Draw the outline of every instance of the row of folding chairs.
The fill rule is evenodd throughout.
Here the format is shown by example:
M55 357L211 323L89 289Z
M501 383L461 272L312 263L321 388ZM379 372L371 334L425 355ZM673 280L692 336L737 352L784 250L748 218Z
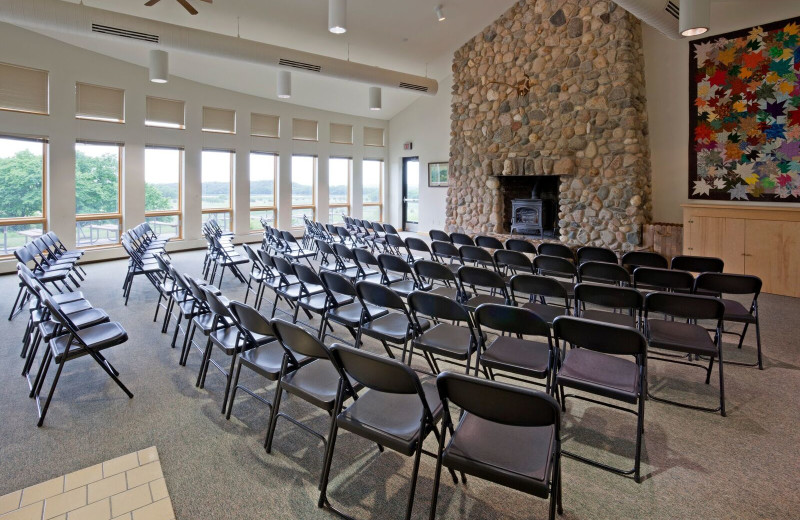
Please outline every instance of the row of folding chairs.
M217 283L221 288L226 268L238 280L243 283L247 280L239 267L250 261L238 252L232 242L233 235L214 226L216 220L210 219L203 227L203 233L207 246L202 269L203 277L211 283L215 283L216 276L219 271L219 279Z
M131 399L133 395L119 379L120 374L105 356L105 351L127 341L128 335L120 323L111 321L109 316L104 310L93 307L81 292L74 291L52 294L24 263L18 263L17 268L20 281L31 296L29 319L23 337L21 356L24 360L22 375L26 378L30 391L29 396L35 400L38 413L38 426L42 426L66 362L85 356L92 358ZM54 363L57 368L46 397L42 399L47 372ZM44 350L35 377L31 377L38 352L44 344Z
M72 291L71 283L77 288L84 279L85 272L82 267L78 264L84 252L80 250L68 250L55 233L49 232L14 250L14 255L17 261L30 268L32 275L46 287L48 292ZM8 318L10 320L24 309L33 295L20 282L18 292Z
M121 244L128 257L128 265L122 288L125 299L125 305L127 305L132 289L134 279L138 276L144 276L157 290L159 285L163 280L159 267L155 259L156 255L166 254L166 245L169 239L158 237L146 222L124 232L121 238Z

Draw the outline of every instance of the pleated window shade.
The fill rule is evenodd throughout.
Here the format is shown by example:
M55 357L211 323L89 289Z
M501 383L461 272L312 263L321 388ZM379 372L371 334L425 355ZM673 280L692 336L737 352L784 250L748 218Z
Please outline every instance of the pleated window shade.
M146 126L152 126L185 129L185 101L173 100L147 96L146 99Z
M353 144L353 129L352 125L332 123L330 123L330 143L347 144Z
M280 138L280 116L251 113L251 135L254 136L274 138Z
M202 130L208 132L229 133L233 134L236 133L236 115L235 110L224 109L207 107L203 107L203 113Z
M384 129L380 128L364 127L364 145L367 146L384 147Z
M314 141L318 141L318 125L317 121L300 119L293 119L293 139L297 140Z
M121 123L125 123L125 90L116 88L80 83L76 83L76 117L82 119L88 119L117 122Z
M49 86L49 75L48 71L33 69L4 63L0 63L0 109L40 114L49 114L49 104L48 100Z

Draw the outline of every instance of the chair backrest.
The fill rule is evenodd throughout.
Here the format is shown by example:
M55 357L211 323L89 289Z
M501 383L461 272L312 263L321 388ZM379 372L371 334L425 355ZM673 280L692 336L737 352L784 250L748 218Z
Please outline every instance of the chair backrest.
M315 243L319 252L323 255L332 255L335 257L336 255L332 246L325 241L321 239L315 239ZM337 243L336 243L333 245L342 245Z
M377 233L381 233L385 234L386 232L384 227L381 223L377 222L372 222L372 226L374 231Z
M328 348L315 337L310 334L300 326L290 323L282 319L275 319L271 323L276 337L283 348L294 364L298 363L295 357L296 353L305 356L318 359L330 359L330 353Z
M441 241L450 242L451 240L449 234L442 230L431 229L429 232L429 236L432 241Z
M370 252L365 249L361 248L355 248L352 250L359 264L362 268L370 266L378 267L379 265L377 258Z
M698 273L707 272L718 273L722 273L724 269L724 260L714 257L706 257L687 255L681 255L673 257L670 264L670 268Z
M340 243L334 243L332 246L334 254L338 258L343 261L349 261L357 264L355 255L351 249L344 244Z
M367 281L361 281L356 284L356 291L359 298L363 303L367 303L381 307L402 311L405 315L406 311L404 301L399 295L387 287L383 285Z
M441 241L433 241L431 244L431 250L433 255L440 258L445 259L443 258L458 259L460 260L460 256L458 247L453 244L449 242Z
M201 287L196 280L187 273L183 274L183 278L187 285L193 297L200 302L206 303L206 296L205 292Z
M306 265L298 263L293 264L294 272L297 278L304 286L311 285L322 286L323 284L321 279L314 269Z
M578 271L574 263L564 257L545 255L541 253L533 259L533 266L535 271L540 274L563 276L561 277L578 278L579 276Z
M410 275L414 278L414 273L409 264L404 259L397 256L383 253L378 256L378 263L382 271L392 271Z
M479 263L486 266L496 267L491 253L481 247L468 245L463 245L459 250L460 256L463 263L471 262L472 263Z
M568 259L574 262L575 260L575 255L572 249L565 245L559 243L543 242L538 247L538 254L543 255L559 257Z
M214 291L210 290L206 287L201 287L204 293L207 304L210 310L215 316L218 319L231 317L230 311L221 298L214 293Z
M446 281L449 282L457 283L457 281L454 273L446 266L437 262L423 259L424 260L419 260L414 263L414 269L419 277L430 280Z
M566 288L556 280L542 275L520 274L512 277L510 281L510 286L512 294L517 292L531 295L563 299L566 306L568 299L568 293Z
M467 245L474 246L475 244L473 240L469 235L459 232L455 232L450 235L451 242L456 245Z
M243 244L242 246L244 250L246 255L250 260L253 264L253 268L259 270L264 268L264 264L252 248L247 244Z
M331 292L341 294L348 296L357 296L356 290L350 279L338 273L327 271L321 271L320 276L324 286Z
M253 307L249 305L236 301L231 301L229 307L231 313L238 325L247 333L249 341L254 342L253 334L275 337L275 333L270 321Z
M402 362L339 344L334 344L331 348L331 359L340 371L348 375L366 388L382 392L400 394L418 394L423 397L421 384L417 375L413 370ZM423 406L427 411L427 402L422 398ZM343 377L344 382L348 379Z
M618 264L619 260L615 252L606 248L590 246L585 246L577 249L577 260L579 264L590 261L612 263Z
M530 310L520 307L488 303L480 305L475 311L475 322L480 330L487 328L498 331L516 334L539 336L550 338L550 328L547 322Z
M694 285L694 276L689 272L685 271L661 268L643 267L637 267L633 273L634 288L657 288L663 290L691 291Z
M622 265L632 270L638 267L647 267L665 269L669 268L669 263L667 259L659 253L647 251L632 251L624 254L621 260Z
M578 268L580 279L596 281L603 283L619 284L630 285L631 281L630 273L623 267L618 264L598 261L587 261L580 264Z
M405 240L405 244L408 250L413 251L420 251L426 253L430 255L431 251L427 243L423 240L419 238L415 237L407 237Z
M494 260L497 265L504 265L515 271L521 270L533 273L533 266L529 257L524 253L517 251L502 249L497 249L494 254Z
M464 322L468 324L471 329L471 321L468 311L457 302L444 296L427 292L419 291L415 291L408 295L408 303L413 315L420 314L441 320Z
M560 406L554 398L546 393L509 384L446 371L438 375L436 381L438 393L447 410L448 402L469 413L488 421L511 426L524 427L536 427L555 426L557 440L560 426Z
M398 231L393 225L386 223L384 223L383 225L384 231L385 229L386 234L392 235L396 235L400 236Z
M502 277L495 271L479 267L471 266L463 266L458 269L458 278L462 286L466 285L492 289L498 289L502 291L504 295L507 295L506 284Z
M638 311L642 311L644 304L644 299L641 293L634 288L586 283L580 283L575 286L576 307L580 308L580 304L584 303L588 303L614 309L632 309Z
M477 235L474 240L477 246L492 249L504 249L503 243L499 240L497 238L483 235Z
M406 249L406 244L402 238L399 235L387 233L385 238L388 245L395 248L402 249Z
M277 256L273 256L272 258L274 266L279 273L284 277L290 276L294 275L294 271L290 262L282 257Z
M762 286L762 281L758 276L740 274L704 272L698 275L695 280L694 287L695 292L699 290L709 292L724 294L753 295L755 300L760 293Z
M505 248L509 250L525 253L529 253L534 255L538 253L534 244L526 240L518 239L507 239L505 243Z
M645 297L645 305L646 315L653 312L684 319L714 319L720 324L724 316L725 308L724 304L720 299L713 297L678 293L658 292L652 292Z
M553 323L555 338L557 342L565 341L573 346L579 347L611 355L634 355L641 364L646 353L647 345L647 340L639 331L634 328L568 316L558 316Z

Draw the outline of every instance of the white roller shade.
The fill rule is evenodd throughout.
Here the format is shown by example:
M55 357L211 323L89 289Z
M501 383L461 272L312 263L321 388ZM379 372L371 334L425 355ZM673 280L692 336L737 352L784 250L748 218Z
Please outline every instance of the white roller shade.
M203 107L203 122L202 130L208 132L231 133L236 133L236 115L235 110L224 109L207 107Z
M166 99L147 96L146 101L146 125L151 126L160 126L174 128L185 128L185 102L183 101Z
M318 125L317 121L298 119L293 119L293 139L297 140L318 141Z
M279 116L251 113L251 135L263 137L278 138L280 137L280 118Z
M367 146L384 147L384 129L380 128L364 127L364 145Z
M353 129L352 125L344 124L330 123L330 143L347 144L353 144Z
M19 111L41 114L49 114L48 91L49 80L47 71L0 63L0 109Z
M76 117L83 119L91 119L124 123L125 119L125 109L124 105L125 93L123 89L80 83L76 83Z

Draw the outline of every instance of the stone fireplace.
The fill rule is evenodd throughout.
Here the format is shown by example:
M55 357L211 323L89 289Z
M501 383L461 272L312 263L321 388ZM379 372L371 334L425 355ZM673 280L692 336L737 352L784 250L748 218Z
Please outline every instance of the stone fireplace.
M650 168L640 22L609 0L520 0L504 15L455 52L453 66L450 187L448 191L446 222L447 230L471 233L510 233L511 199L530 198L532 178L546 175L555 186L555 238L570 245L597 245L628 251L641 245L643 225L650 221ZM531 88L526 94L513 87L529 76Z
M497 176L499 194L496 199L501 205L500 232L505 233L517 233L551 238L556 237L558 205L558 194L559 178L555 176ZM538 201L540 228L544 233L531 231L528 226L517 226L516 230L511 228L516 224L514 211L516 200L518 206L524 205L522 201Z

